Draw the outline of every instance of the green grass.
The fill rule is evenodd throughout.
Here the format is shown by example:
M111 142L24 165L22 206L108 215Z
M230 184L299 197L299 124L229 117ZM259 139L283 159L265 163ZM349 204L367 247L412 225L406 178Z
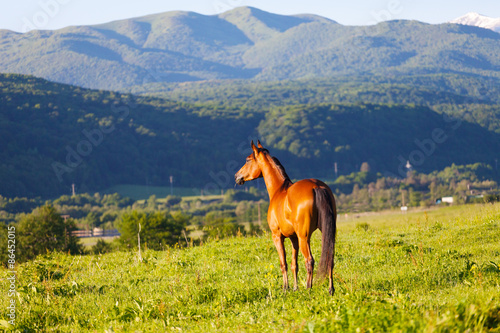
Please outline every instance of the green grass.
M80 241L84 247L90 247L96 245L98 240L101 239L107 242L111 242L116 238L119 236L116 236L112 237L90 237L80 238Z
M237 237L218 241L214 240L198 247L160 251L143 251L144 262L138 262L136 253L120 252L96 256L70 256L63 254L51 254L18 266L18 284L17 327L18 331L111 332L139 331L252 332L465 332L500 332L500 204L454 207L404 214L393 212L367 214L339 219L335 280L336 294L329 297L326 281L316 282L312 290L304 289L304 263L300 256L300 290L283 293L277 254L269 235L254 237ZM320 233L316 231L312 240L313 254L319 259ZM0 317L6 319L8 297L6 291L1 296ZM288 254L291 245L287 240Z
M196 196L200 195L200 189L177 187L173 187L172 192L169 186L162 186L164 187L156 186L128 185L116 185L104 191L104 193L117 193L124 197L128 197L135 200L141 200L148 199L151 195L155 195L158 198L164 198L173 193L173 195L185 197Z
M199 199L208 200L220 199L223 197L219 193L215 194L207 194L201 195L201 190L195 188L177 187L173 187L172 192L169 186L154 186L132 185L117 185L107 189L102 193L108 194L117 193L124 197L128 197L137 201L141 202L148 199L152 195L156 195L158 202L162 202L168 196L173 192L173 195L182 197L186 201L190 201Z

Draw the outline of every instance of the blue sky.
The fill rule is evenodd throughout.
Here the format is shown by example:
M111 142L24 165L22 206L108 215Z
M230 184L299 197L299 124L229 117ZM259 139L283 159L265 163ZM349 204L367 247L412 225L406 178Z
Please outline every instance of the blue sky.
M418 0L300 0L194 0L162 0L23 0L4 2L0 6L0 29L7 29L23 32L34 28L39 29L56 29L71 25L85 25L102 23L116 20L175 10L182 10L193 11L204 14L216 14L240 6L253 6L273 13L288 14L312 13L327 17L345 25L368 25L390 19L412 19L430 23L443 23L472 11L491 17L500 17L500 2L496 0Z

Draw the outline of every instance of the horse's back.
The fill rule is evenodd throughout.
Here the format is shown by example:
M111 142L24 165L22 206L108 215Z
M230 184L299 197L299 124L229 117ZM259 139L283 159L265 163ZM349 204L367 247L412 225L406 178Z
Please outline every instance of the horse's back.
M302 201L306 200L310 200L314 201L314 189L319 188L326 189L330 191L329 187L323 182L319 180L315 179L305 179L295 182L288 188L287 193L287 197L293 200L298 200Z
M325 189L331 193L331 191L325 183L316 179L303 179L291 185L287 190L285 207L286 217L298 233L306 233L310 235L318 226L317 221L318 212L315 200L315 189Z

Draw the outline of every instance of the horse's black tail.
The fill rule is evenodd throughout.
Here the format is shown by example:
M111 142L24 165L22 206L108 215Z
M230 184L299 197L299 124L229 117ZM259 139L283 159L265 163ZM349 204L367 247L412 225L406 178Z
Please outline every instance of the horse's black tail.
M326 277L332 271L334 264L336 229L336 209L333 196L329 190L325 188L316 188L315 190L316 205L318 213L318 226L322 233L322 249L318 272L318 276L320 279Z

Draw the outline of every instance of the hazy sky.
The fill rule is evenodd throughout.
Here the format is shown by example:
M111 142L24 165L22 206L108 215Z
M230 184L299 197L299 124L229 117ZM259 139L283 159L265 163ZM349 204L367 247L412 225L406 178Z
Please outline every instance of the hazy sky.
M102 23L122 19L175 10L182 10L193 11L204 14L215 14L241 6L250 6L259 8L270 12L282 14L291 14L312 13L327 17L345 25L367 25L386 20L399 19L412 19L430 23L443 23L472 11L491 17L500 17L500 0L351 0L286 0L178 0L174 1L168 0L23 0L20 1L3 1L0 5L0 29L7 29L24 32L31 29L56 29L71 25L85 25Z

